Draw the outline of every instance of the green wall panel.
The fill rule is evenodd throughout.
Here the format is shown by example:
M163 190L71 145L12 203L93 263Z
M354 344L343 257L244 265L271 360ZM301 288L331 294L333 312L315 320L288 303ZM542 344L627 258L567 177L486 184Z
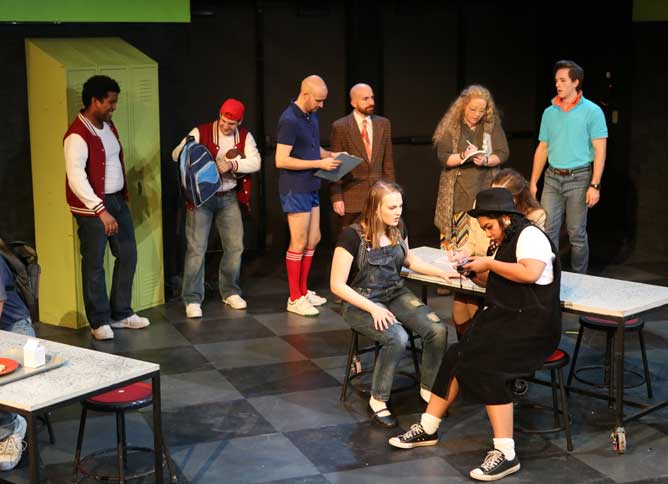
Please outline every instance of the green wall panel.
M58 1L48 0L0 0L0 21L19 22L154 22L165 22L186 23L190 22L190 0L116 0L112 2L97 0L62 0Z

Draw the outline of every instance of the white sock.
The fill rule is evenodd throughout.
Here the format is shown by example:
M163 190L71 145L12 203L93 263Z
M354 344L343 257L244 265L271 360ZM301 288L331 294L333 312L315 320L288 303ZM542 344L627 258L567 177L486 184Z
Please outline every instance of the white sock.
M434 434L438 429L440 425L441 419L434 416L426 412L421 415L420 423L426 433L430 434Z
M502 452L507 460L511 460L514 459L516 454L514 444L514 439L510 438L493 438L494 448Z
M426 403L430 403L429 402L432 392L423 387L420 387L420 396Z
M382 401L376 399L372 396L369 401L370 406L374 412L378 412L384 409L386 412L381 412L377 414L379 417L383 417L391 415L391 414L387 408L386 402Z

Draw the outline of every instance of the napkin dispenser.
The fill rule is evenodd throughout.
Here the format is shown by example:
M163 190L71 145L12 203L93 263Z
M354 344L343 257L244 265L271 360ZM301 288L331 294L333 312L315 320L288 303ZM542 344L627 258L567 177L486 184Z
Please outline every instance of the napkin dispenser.
M36 339L29 339L23 347L24 355L23 362L25 367L30 368L36 368L42 366L46 363L46 354L44 346Z

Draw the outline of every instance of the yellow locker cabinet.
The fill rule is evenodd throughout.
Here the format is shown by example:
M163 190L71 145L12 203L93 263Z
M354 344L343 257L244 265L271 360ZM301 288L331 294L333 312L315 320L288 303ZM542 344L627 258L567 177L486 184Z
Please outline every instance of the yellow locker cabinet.
M77 328L87 325L82 295L79 245L76 222L70 212L65 199L65 168L62 145L62 138L69 125L82 107L81 92L84 82L95 74L109 75L119 83L121 90L118 107L113 116L124 151L131 210L137 244L138 262L133 289L133 309L139 310L164 303L161 185L160 166L158 67L156 62L120 38L73 38L69 39L25 39L26 56L36 244L42 268L40 292L40 320L49 324ZM105 263L108 291L110 286L114 257L107 251Z

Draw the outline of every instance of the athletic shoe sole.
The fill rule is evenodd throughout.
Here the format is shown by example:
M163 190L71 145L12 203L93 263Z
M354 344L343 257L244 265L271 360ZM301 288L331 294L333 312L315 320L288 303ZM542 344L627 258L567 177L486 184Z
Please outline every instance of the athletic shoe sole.
M432 446L438 444L438 439L436 440L427 441L412 443L404 443L396 438L389 439L389 444L395 447L405 449L410 449L418 447Z
M311 314L304 314L300 312L295 309L291 309L290 307L286 307L287 311L304 317L315 317L319 316L320 312L319 311L315 313Z
M493 475L475 474L471 471L469 475L473 479L481 481L486 481L486 482L498 480L506 476L519 471L521 467L520 462L518 464L512 467L501 473Z

